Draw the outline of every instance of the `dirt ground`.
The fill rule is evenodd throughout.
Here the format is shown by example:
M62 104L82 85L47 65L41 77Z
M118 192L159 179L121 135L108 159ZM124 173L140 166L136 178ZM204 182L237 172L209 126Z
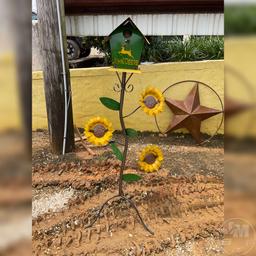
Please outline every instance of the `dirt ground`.
M17 255L21 256L26 255L31 255L31 186L31 164L27 155L24 149L24 140L20 133L13 131L7 131L0 134L0 255L7 256Z
M94 219L101 205L109 198L117 194L117 182L120 162L114 158L109 147L89 146L97 155L92 157L80 143L76 143L76 152L63 157L53 155L49 150L48 137L46 131L38 131L33 133L33 228L33 255L86 255L90 256L117 255L189 255L200 256L223 255L224 186L224 155L223 138L217 137L204 146L196 146L189 135L172 135L168 137L160 137L156 134L144 133L135 139L131 139L128 155L127 171L141 174L142 178L139 182L124 185L124 190L137 206L146 224L154 231L154 236L144 230L132 207L121 198L108 204L100 218L92 228L86 228ZM138 170L136 162L142 146L151 143L159 145L163 150L165 159L162 168L156 173L143 173ZM121 139L120 135L116 134L115 140Z

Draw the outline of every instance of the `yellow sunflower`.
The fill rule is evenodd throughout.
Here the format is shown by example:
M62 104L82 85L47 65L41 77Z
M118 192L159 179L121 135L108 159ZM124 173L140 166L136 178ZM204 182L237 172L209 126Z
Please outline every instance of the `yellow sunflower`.
M149 87L141 94L140 103L142 109L146 114L151 115L155 115L163 111L164 101L164 96L157 88Z
M160 167L163 160L163 154L161 150L158 146L154 145L147 145L142 151L139 158L138 164L141 170L145 170L143 171L148 172L158 171Z
M89 142L95 145L101 146L105 145L109 142L112 137L113 133L114 129L113 131L112 123L107 120L107 119L99 117L95 117L95 118L90 119L86 125L85 126L85 132L84 132L88 142Z

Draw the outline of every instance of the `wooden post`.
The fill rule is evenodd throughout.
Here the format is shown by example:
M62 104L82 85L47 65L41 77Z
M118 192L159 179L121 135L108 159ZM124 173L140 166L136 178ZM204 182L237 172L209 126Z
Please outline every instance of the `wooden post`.
M37 0L39 36L43 60L44 88L45 90L46 104L48 121L48 125L51 147L53 152L58 154L62 153L64 128L65 109L64 94L63 70L62 69L60 40L58 24L58 20L56 0ZM66 49L67 49L65 23L64 4L64 0L59 0L60 2L62 30L63 36L62 38L65 52L65 62L67 74L67 80L68 100L70 96L68 116L67 133L66 148L66 152L71 152L74 148L74 138L72 106L72 101L70 95L70 77L69 73Z

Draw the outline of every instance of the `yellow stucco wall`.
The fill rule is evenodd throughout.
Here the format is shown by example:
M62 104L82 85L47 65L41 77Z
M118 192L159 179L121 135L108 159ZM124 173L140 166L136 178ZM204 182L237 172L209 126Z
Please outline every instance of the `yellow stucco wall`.
M149 85L154 86L162 90L174 83L183 80L198 80L208 84L214 88L223 100L224 96L224 61L220 60L218 61L186 62L176 63L168 63L144 65L141 66L142 74L134 74L130 81L134 86L134 91L126 94L125 105L125 114L130 112L139 105L139 101L140 93ZM72 92L74 123L79 127L83 127L85 122L90 118L94 116L103 116L112 121L114 128L119 129L118 113L105 108L99 101L99 97L104 96L113 98L119 100L119 93L113 92L113 87L118 81L115 73L109 71L107 67L103 68L96 68L74 69L70 71L71 75ZM47 122L45 102L44 98L43 79L42 72L33 72L33 129L42 128L47 128ZM157 131L153 118L146 115L142 110L138 110L134 115L126 119L126 126L142 131ZM200 92L201 104L210 107L221 109L220 103L215 95L208 88L200 87ZM193 84L186 84L177 86L169 90L166 96L175 99L183 99L193 86ZM218 115L203 122L202 127L202 132L209 134L214 133L220 121L221 115ZM172 115L169 109L165 106L164 112L158 116L160 126L164 131L167 127ZM220 133L224 132L222 126Z
M11 51L6 53L0 53L0 85L1 89L0 98L0 120L1 118L0 127L0 132L8 130L19 130L22 128L21 117L21 110L18 91L18 86L16 76L16 66L15 55Z
M238 102L243 103L254 106L247 110L243 111L229 119L226 123L226 132L231 135L242 138L249 136L256 137L256 113L255 109L256 97L256 74L255 70L256 48L256 35L253 36L245 36L241 37L237 36L225 38L225 93L227 97L233 100Z

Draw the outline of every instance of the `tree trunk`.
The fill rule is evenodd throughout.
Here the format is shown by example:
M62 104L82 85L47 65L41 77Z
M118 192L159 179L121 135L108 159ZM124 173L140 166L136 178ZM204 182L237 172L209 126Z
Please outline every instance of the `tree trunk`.
M64 96L65 92L64 89L63 74L61 58L61 52L58 22L57 9L56 0L37 0L39 35L43 61L44 85L45 92L49 134L52 151L58 154L62 152L63 142L64 127L65 111L64 113L65 105ZM60 0L61 21L63 37L62 38L64 47L67 83L68 99L70 97L68 113L68 118L66 144L66 152L71 152L74 148L74 136L73 125L72 102L70 94L70 77L69 73L66 49L67 49L65 23L64 4L63 0Z

